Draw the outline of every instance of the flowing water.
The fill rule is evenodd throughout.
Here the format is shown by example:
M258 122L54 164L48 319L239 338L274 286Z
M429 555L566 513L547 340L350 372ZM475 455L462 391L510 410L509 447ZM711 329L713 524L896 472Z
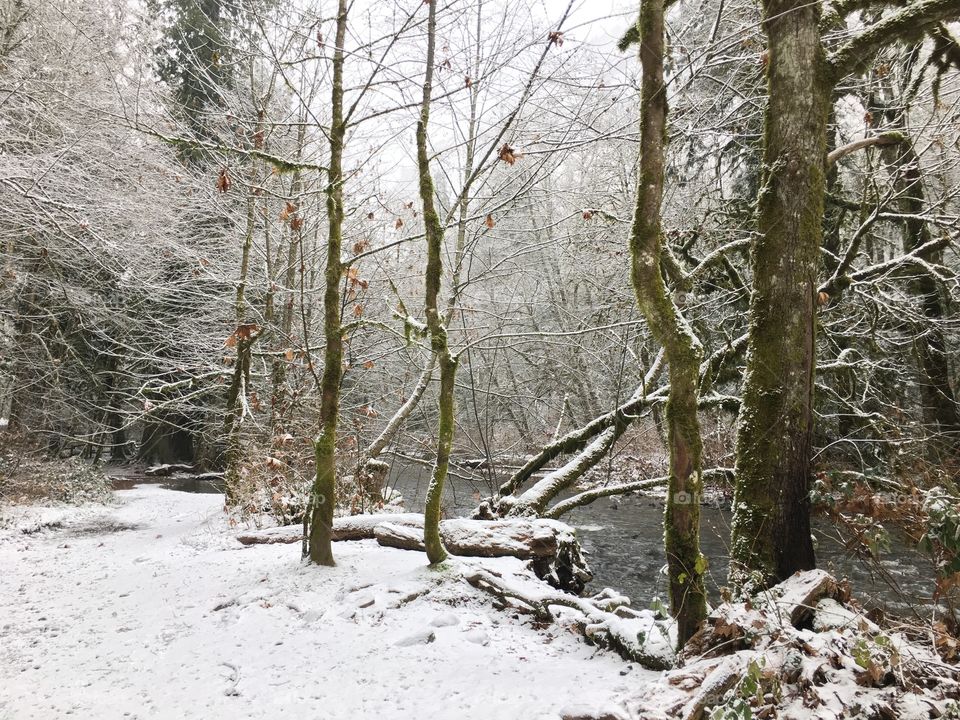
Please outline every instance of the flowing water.
M561 519L575 526L594 573L588 592L609 586L630 596L636 606L648 605L655 598L666 600L665 558L663 551L663 505L654 497L630 495L613 498L602 498L567 514ZM930 603L933 586L933 567L925 556L898 538L892 538L892 547L881 555L878 563L845 548L835 527L823 518L814 521L818 565L837 576L850 578L856 597L869 606L879 606L905 615L913 607ZM726 583L730 513L726 508L703 507L701 513L701 548L709 563L707 582L713 600L719 599L719 588ZM480 497L490 495L490 483L463 475L448 478L445 494L445 509L449 515L466 515L475 508ZM390 479L392 486L404 496L406 508L421 512L431 470L428 465L410 465L392 471Z

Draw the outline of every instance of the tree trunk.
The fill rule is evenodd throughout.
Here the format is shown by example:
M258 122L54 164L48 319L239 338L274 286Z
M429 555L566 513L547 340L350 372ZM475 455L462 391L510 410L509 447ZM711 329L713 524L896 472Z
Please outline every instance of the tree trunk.
M424 543L430 564L442 562L447 556L439 532L439 527L443 489L448 467L454 429L454 395L457 360L449 351L446 328L438 310L438 298L443 269L442 260L443 229L435 206L433 181L430 170L427 146L427 134L432 86L436 25L436 0L430 0L427 33L426 66L421 114L416 133L420 196L422 204L427 248L427 265L425 273L425 312L431 340L431 349L438 359L440 380L437 454L426 498L424 530Z
M678 624L678 643L682 646L696 631L706 615L706 596L703 579L706 564L699 547L699 501L702 487L701 474L702 445L698 415L698 387L701 346L668 293L661 269L662 244L661 207L664 179L666 127L668 109L664 79L664 0L643 0L640 5L639 32L642 72L641 95L641 153L637 197L630 239L633 284L638 304L655 339L663 346L669 366L670 377L669 394L665 416L670 459L665 521L665 540L672 612Z
M764 27L768 41L767 68L769 100L765 115L764 182L759 198L758 237L750 251L755 283L751 299L748 358L736 447L736 483L732 532L730 578L735 587L764 587L815 565L810 529L808 492L811 467L812 411L815 359L815 302L823 219L827 125L833 86L819 32L820 5L802 0L764 0Z
M246 200L246 222L241 254L241 265L236 287L234 312L236 329L235 334L237 353L232 380L227 392L226 405L227 414L224 425L224 435L227 446L225 459L224 492L227 506L237 503L240 475L240 466L243 456L240 432L244 414L245 396L248 389L251 347L256 335L251 338L241 337L241 327L244 323L246 307L245 291L249 272L249 262L256 224L254 187L257 180L257 171L255 163L250 169L248 194Z
M325 342L324 367L321 382L320 432L314 441L316 468L310 499L311 516L309 522L308 554L313 563L329 566L335 565L332 551L331 536L336 497L336 439L343 346L341 327L341 310L340 285L342 274L341 252L343 216L342 160L345 132L343 113L343 80L344 48L347 23L347 0L339 0L336 30L336 42L333 61L332 116L330 132L330 154L326 195L328 222L327 266L325 272L324 317Z

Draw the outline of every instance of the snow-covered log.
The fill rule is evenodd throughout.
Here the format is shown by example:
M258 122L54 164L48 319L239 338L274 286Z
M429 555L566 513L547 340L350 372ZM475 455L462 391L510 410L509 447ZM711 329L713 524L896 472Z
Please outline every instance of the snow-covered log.
M196 470L196 466L192 464L161 464L149 467L144 471L144 475L150 477L164 477L169 476L175 473L191 473Z
M832 598L837 592L838 587L835 579L821 568L797 573L781 583L757 596L758 607L768 610L789 621L791 625L798 628L806 621L812 618L817 602L824 598Z
M593 576L572 527L557 520L520 518L505 520L485 521L457 518L440 522L440 537L451 554L469 557L515 557L529 561L536 576L558 589L579 593ZM360 515L335 519L331 539L338 541L376 538L380 545L411 550L423 550L423 514L399 514ZM242 532L235 537L245 545L300 542L302 538L302 528L297 525Z
M451 519L440 522L440 537L451 554L475 557L498 557L511 556L524 559L556 557L563 536L572 533L572 528L562 523L546 520L484 521L461 519ZM413 550L424 550L422 525L400 524L389 521L377 524L374 530L375 537L381 545Z
M613 650L625 658L651 669L660 670L670 668L674 662L673 645L669 623L659 620L654 612L649 610L636 611L629 607L629 600L606 590L591 598L583 598L568 594L549 591L515 577L506 577L489 569L474 566L465 573L465 579L472 585L494 596L502 605L517 607L533 613L536 618L544 623L570 619L589 641Z
M374 529L380 524L387 522L399 525L409 525L422 527L423 515L415 513L360 515L336 518L333 525L332 540L337 541L371 539L375 537ZM246 531L235 536L240 543L246 545L283 543L288 544L300 542L302 538L302 525L290 525L278 527Z

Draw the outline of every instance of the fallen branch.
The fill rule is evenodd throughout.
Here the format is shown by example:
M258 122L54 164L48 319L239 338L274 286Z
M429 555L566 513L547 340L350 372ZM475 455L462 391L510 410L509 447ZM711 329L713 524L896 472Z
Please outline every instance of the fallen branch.
M663 670L672 666L674 660L669 633L669 625L657 619L652 610L635 611L629 607L629 600L606 590L590 599L529 587L529 583L513 582L486 568L471 567L464 577L473 586L494 596L505 606L518 606L532 613L540 622L555 622L561 617L554 608L563 608L574 612L568 614L586 638L599 645L613 650L626 659L655 670Z

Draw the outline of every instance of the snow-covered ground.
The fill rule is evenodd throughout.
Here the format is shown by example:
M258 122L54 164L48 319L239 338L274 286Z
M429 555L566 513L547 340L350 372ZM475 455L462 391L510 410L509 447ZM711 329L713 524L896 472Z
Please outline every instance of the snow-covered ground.
M424 554L379 547L374 541L344 542L335 546L339 566L334 569L300 565L298 545L240 546L224 519L221 496L193 494L143 486L117 493L116 507L47 510L29 509L0 532L0 720L87 718L98 720L148 718L347 718L351 720L435 717L497 719L578 717L577 708L621 714L618 698L635 694L659 675L629 666L613 654L591 648L564 628L533 629L528 619L492 610L488 598L460 580L455 566L442 572L427 570ZM484 564L504 571L517 569L519 561L504 558Z

